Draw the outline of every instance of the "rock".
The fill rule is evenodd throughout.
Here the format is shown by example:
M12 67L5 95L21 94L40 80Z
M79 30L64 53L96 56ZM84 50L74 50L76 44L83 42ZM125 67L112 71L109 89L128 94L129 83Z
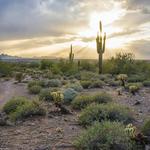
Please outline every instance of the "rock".
M133 104L136 105L140 105L142 103L139 101L137 101Z
M61 133L63 132L63 129L59 127L57 127L56 130L56 132Z
M51 146L49 145L44 146L46 145L35 148L35 150L52 150Z
M0 126L4 126L7 125L7 121L8 119L7 115L3 112L0 112Z
M146 145L145 148L145 150L150 150L150 145Z

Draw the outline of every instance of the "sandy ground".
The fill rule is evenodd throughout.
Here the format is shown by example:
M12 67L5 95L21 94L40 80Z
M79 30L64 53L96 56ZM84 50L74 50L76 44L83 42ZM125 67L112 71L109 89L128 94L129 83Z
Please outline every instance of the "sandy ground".
M0 106L1 106L7 102L5 101L7 101L13 97L16 96L24 96L30 98L34 97L33 96L28 94L27 87L25 86L28 86L24 83L13 84L16 82L14 80L10 80L8 81L0 81Z
M70 115L54 115L43 117L30 118L24 122L22 122L15 126L0 127L0 150L74 150L72 142L75 137L83 130L77 123L77 114L75 111ZM136 122L139 126L144 123L145 118L150 117L150 88L142 88L139 93L134 96L129 93L124 91L121 96L118 96L116 88L112 87L105 87L101 89L93 89L83 91L85 92L98 92L105 91L111 94L115 102L131 107L135 113ZM13 80L8 81L0 81L0 104L1 106L9 99L14 96L21 96L32 97L28 93L26 88L26 84L20 83L22 84L14 84ZM56 129L61 129L61 132Z

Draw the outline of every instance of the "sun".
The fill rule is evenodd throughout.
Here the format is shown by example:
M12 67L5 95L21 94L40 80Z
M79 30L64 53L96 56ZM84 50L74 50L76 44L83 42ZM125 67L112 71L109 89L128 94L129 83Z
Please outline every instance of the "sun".
M122 41L116 39L112 39L112 42L110 38L109 38L113 33L117 33L122 31L123 30L119 27L113 25L113 22L120 18L123 14L123 13L124 12L117 8L114 9L106 12L92 12L90 16L89 17L89 24L87 29L83 31L79 32L79 36L83 38L94 38L92 39L94 40L89 42L92 48L96 47L95 46L95 38L99 29L99 22L102 21L103 27L103 32L106 32L107 36L107 47L112 48L117 48L122 45Z

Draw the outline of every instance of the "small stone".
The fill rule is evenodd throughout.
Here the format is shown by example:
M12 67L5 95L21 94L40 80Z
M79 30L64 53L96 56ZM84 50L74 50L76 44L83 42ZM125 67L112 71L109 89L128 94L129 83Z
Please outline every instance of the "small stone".
M56 132L61 133L63 132L63 129L59 127L57 127L56 130Z
M6 114L2 112L0 112L0 126L4 126L8 124L7 123L8 118Z
M142 103L139 101L137 101L133 104L136 105L140 105Z

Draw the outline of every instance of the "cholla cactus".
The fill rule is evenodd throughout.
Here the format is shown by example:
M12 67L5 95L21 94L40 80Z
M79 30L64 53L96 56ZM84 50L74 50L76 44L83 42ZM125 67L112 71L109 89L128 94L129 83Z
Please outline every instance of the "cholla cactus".
M136 137L137 132L137 128L134 126L132 125L134 124L128 124L125 129L126 132L132 139Z
M51 94L53 98L54 102L56 105L61 104L62 104L64 100L64 96L61 92L57 91L59 92L52 92Z
M105 47L106 37L106 33L104 33L104 37L102 37L102 23L100 20L99 26L100 30L97 35L96 42L97 48L97 52L99 56L99 74L103 73L102 72L102 66L103 54L105 51Z
M137 91L138 93L139 87L135 85L131 85L130 87L129 85L129 90L134 96Z
M125 83L128 77L126 74L119 74L117 77L117 79L121 81L121 85L125 87Z
M69 58L69 62L72 63L73 63L74 57L74 55L72 45L71 45L70 49Z

